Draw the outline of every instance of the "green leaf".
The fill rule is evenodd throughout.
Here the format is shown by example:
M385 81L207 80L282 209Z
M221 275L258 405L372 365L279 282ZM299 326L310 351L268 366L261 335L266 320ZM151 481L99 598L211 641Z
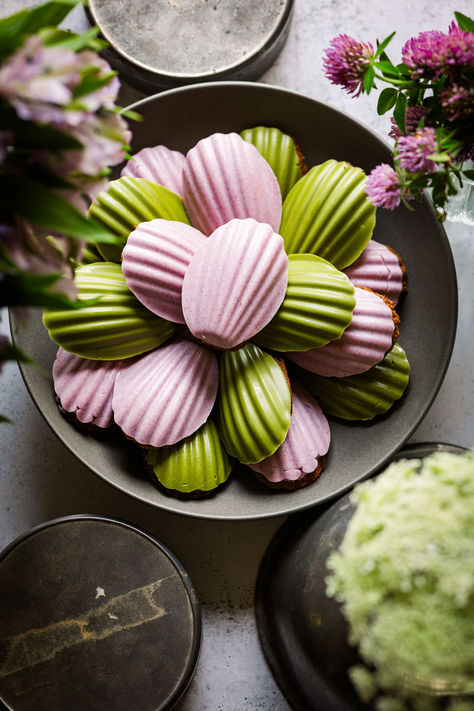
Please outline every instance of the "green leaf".
M0 347L0 362L13 361L21 362L26 363L31 363L34 361L17 347L11 343L7 343L2 347Z
M363 86L365 93L369 94L374 85L375 71L372 65L367 68L364 74L363 81Z
M398 126L404 135L406 132L405 119L407 104L407 99L403 93L399 93L396 100L393 115Z
M466 169L468 170L463 170L462 172L465 177L470 180L474 180L474 169Z
M143 116L134 111L124 108L115 107L114 111L115 111L120 114L120 115L129 119L134 120L139 122L143 120Z
M379 44L378 43L377 49L375 55L376 58L380 56L388 45L396 33L392 32L388 37Z
M382 71L384 76L397 78L401 75L398 70L391 62L386 60L375 62L374 66Z
M51 1L32 8L23 10L0 20L0 62L21 46L28 35L37 33L44 28L57 26L69 13L78 2L78 0L51 0Z
M99 51L103 48L107 46L107 42L96 38L99 31L98 27L93 27L81 34L76 34L68 30L61 30L61 29L46 31L43 36L44 42L46 46L50 46L61 47L76 52L80 51L87 48L95 51Z
M377 112L380 116L385 113L389 110L395 105L397 97L397 90L391 87L387 87L380 93L377 105Z
M449 163L451 160L450 156L445 153L434 153L427 156L430 160L432 160L436 162L442 162Z
M73 95L74 99L91 93L110 83L111 78L117 74L117 72L108 72L104 77L95 76L92 74L83 78L79 84L74 90ZM98 68L95 73L97 75L100 73Z
M71 237L79 238L91 242L98 242L117 243L121 241L105 227L93 219L84 216L66 200L39 182L20 176L0 176L0 210L10 215L15 213L21 215L34 224L44 227L53 232L63 233Z
M404 76L409 77L411 76L410 70L406 64L402 62L403 63L399 63L396 67L399 73Z
M48 290L61 279L63 275L59 273L53 274L37 274L18 270L15 274L6 274L0 282L0 303L5 306L12 307L27 307L58 309L75 309L84 307L84 301L72 300L64 294Z
M48 151L58 151L72 149L82 149L82 143L72 136L49 125L45 124L40 124L30 121L25 121L19 118L15 111L9 105L0 106L0 123L3 129L11 130L15 135L15 149L48 149Z
M474 21L469 17L459 12L454 12L455 17L458 25L461 30L469 32L474 32Z

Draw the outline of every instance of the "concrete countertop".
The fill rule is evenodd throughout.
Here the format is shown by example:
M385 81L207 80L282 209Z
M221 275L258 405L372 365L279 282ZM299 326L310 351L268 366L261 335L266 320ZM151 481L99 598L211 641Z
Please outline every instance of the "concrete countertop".
M259 644L253 613L254 585L260 561L271 538L284 521L283 517L251 522L225 522L191 519L160 511L132 499L106 484L73 458L46 425L28 395L16 364L7 364L0 375L0 411L12 420L12 424L0 424L0 549L27 529L44 521L75 513L96 513L128 520L159 537L178 557L190 574L202 605L203 619L202 649L196 673L186 694L176 708L180 711L284 711L289 708L268 669ZM321 71L321 55L333 37L341 32L374 43L394 30L398 31L389 53L396 59L405 40L421 31L435 29L446 31L455 10L469 14L472 9L468 0L461 0L452 9L442 0L401 0L391 3L381 0L343 2L339 0L296 0L292 26L280 57L259 81L291 89L328 103L348 113L386 137L390 119L376 116L376 96L352 98L326 80ZM451 362L443 384L429 412L412 437L411 442L438 441L474 447L474 379L472 327L474 320L474 228L447 222L445 227L455 259L459 290L459 315L457 336ZM2 0L1 15L9 14L29 4L20 0ZM124 84L119 100L125 106L143 95ZM82 7L77 9L72 17L73 29L86 28ZM7 314L2 312L1 331L8 332Z

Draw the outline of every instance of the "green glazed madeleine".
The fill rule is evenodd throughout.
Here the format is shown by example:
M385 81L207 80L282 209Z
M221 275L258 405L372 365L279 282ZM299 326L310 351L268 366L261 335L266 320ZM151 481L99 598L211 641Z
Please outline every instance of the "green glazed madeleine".
M87 302L94 299L99 299L78 309L50 310L44 311L43 322L52 340L69 352L85 358L101 360L115 360L137 355L153 349L160 345L173 334L174 328L172 324L147 310L130 291L123 276L119 265L107 262L100 262L78 268L75 272L75 281L78 291L78 298Z
M99 244L99 250L106 260L119 263L123 247L130 233L139 223L159 218L177 221L190 224L182 198L161 185L153 183L145 179L125 176L110 182L107 188L97 195L89 210L90 215L117 235L123 238L122 244Z
M213 420L211 418L194 433L172 446L148 449L145 456L145 462L160 484L168 489L177 491L184 495L191 495L197 492L210 493L225 482L228 478L231 472L233 464L226 452L220 440L217 427Z
M243 139L253 144L270 165L278 181L283 200L296 182L300 179L303 173L302 164L302 159L297 150L293 139L276 127L257 126L253 128L246 129L240 134Z
M315 166L295 184L283 203L280 233L284 239L287 253L309 253L321 256L342 270L358 258L370 239L375 225L376 208L368 199L364 192L366 176L362 169L345 162L331 159L322 164Z
M352 314L355 307L355 292L354 287L346 275L324 259L310 254L290 254L289 258L287 290L283 302L273 319L252 339L260 345L274 350L283 351L297 350L302 351L322 346L331 341L340 337L352 320Z
M245 464L258 462L270 455L281 445L285 438L290 424L291 404L291 393L285 373L275 359L251 342L236 351L224 351L221 356L220 369L220 383L218 399L218 424L221 438L228 453Z
M400 345L396 344L381 362L369 370L361 374L339 378L328 378L316 375L305 371L303 378L304 383L309 392L317 396L325 413L345 420L369 420L378 415L387 412L392 406L394 402L402 396L408 384L410 367L404 351Z

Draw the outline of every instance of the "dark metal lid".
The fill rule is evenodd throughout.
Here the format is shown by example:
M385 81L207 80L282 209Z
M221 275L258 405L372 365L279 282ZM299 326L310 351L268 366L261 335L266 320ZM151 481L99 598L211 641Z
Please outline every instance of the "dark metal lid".
M172 708L185 690L193 674L199 653L201 634L201 615L194 589L180 563L163 544L130 524L100 516L72 516L48 522L17 539L3 553L0 559L0 701L13 711L105 711L111 709L115 711L154 711Z
M152 0L134 0L128 3L121 0L89 0L88 11L91 22L99 27L110 46L104 53L111 64L132 84L146 92L204 81L229 79L250 80L258 78L272 63L280 51L286 38L293 10L293 0L238 0Z

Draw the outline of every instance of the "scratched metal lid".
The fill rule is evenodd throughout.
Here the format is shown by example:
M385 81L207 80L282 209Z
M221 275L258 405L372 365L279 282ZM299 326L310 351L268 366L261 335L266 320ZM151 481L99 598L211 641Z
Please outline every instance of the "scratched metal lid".
M100 516L72 516L48 522L16 539L0 556L0 702L13 711L87 711L112 709L116 711L153 711L171 709L182 695L192 677L199 653L201 634L200 608L193 587L180 563L162 543L130 524Z
M99 27L102 35L110 44L104 55L129 83L146 92L197 82L214 80L252 80L258 78L272 63L282 48L288 32L293 9L293 0L159 0L129 0L89 0L88 12L91 22Z

